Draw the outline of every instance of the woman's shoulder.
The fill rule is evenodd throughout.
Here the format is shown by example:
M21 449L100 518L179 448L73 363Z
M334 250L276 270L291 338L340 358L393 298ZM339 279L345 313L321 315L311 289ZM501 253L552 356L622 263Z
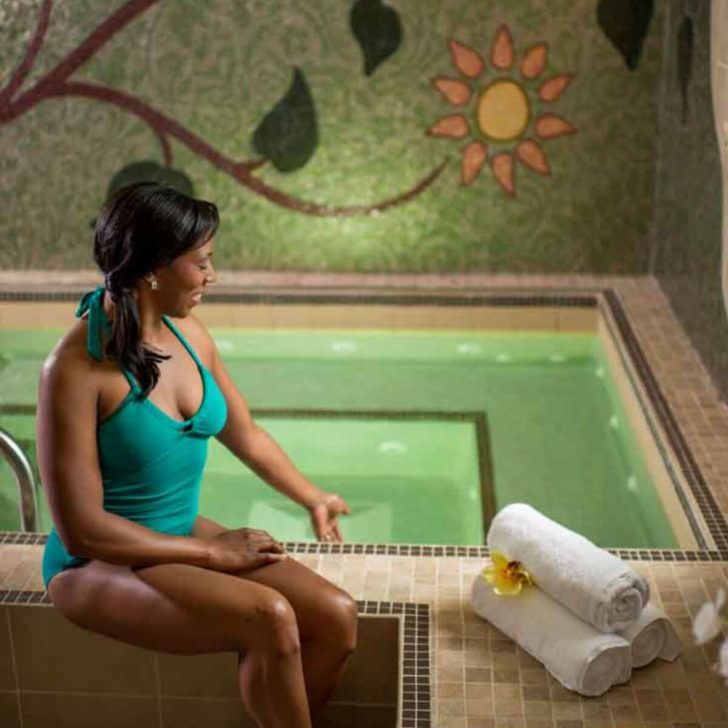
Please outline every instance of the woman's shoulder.
M41 380L47 383L54 383L67 385L76 380L84 382L87 387L90 383L88 377L94 373L96 363L87 350L87 320L79 319L61 338L49 353L44 362L41 374Z
M202 321L194 315L191 314L183 318L169 318L199 355L205 360L214 356L215 346L213 338Z

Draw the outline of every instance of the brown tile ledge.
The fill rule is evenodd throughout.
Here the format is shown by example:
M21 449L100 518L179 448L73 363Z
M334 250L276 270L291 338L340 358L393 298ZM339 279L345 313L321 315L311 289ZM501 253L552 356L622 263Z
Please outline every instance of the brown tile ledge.
M699 648L691 643L691 619L701 605L722 586L728 586L728 562L690 563L631 562L633 567L648 577L655 602L661 605L673 622L685 646L684 654L674 663L658 661L633 673L629 684L615 688L600 698L582 698L561 688L539 664L498 631L472 613L468 605L469 589L485 562L480 558L424 557L326 553L322 554L295 554L297 558L359 599L362 610L377 604L400 604L403 610L426 610L431 616L431 641L421 633L416 637L420 648L430 650L429 672L432 683L432 725L441 728L633 728L728 728L728 690L710 669L716 658L717 644ZM43 596L40 578L40 546L0 546L0 589L25 590ZM5 604L0 610L36 609L40 607ZM418 704L414 696L402 706L417 713ZM0 641L0 672L5 651ZM426 697L415 686L414 695ZM0 709L4 689L0 682Z
M234 652L187 656L151 652L82 630L67 621L53 608L24 606L0 606L0 644L4 648L0 660L0 726L76 728L129 725L133 718L136 728L180 728L207 725L223 728L254 725L240 703L237 676L237 656ZM386 728L396 728L400 711L402 638L408 631L417 630L418 615L376 614L371 608L360 616L360 643L340 684L316 724L318 728L337 725L376 725ZM429 726L429 722L400 720L399 725Z

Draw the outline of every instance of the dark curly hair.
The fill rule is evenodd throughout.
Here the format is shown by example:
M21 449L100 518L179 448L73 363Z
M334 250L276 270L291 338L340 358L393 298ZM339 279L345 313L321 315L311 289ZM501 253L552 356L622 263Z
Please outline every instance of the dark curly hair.
M96 222L94 238L94 260L104 275L105 287L115 305L111 336L106 346L106 355L115 359L133 374L145 396L153 389L159 378L158 364L167 357L144 346L141 336L138 306L132 290L140 278L171 263L179 255L205 244L215 233L219 225L219 209L212 203L192 198L171 187L152 182L140 182L120 188L108 198Z

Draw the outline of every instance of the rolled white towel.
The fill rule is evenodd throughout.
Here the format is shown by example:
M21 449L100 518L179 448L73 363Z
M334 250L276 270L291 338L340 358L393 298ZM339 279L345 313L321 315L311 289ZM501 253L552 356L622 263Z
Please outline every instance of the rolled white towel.
M634 668L643 667L658 657L667 661L672 661L677 658L683 646L673 626L663 611L658 607L650 603L644 608L637 621L618 633L631 644L632 662Z
M535 586L525 587L517 597L497 596L491 586L480 576L476 576L471 591L471 604L474 611L516 642L523 649L545 665L548 671L565 687L586 696L600 696L613 685L626 682L631 674L630 644L619 635L602 633L582 620Z
M510 560L519 560L530 573L539 587L584 620L603 632L613 632L627 627L637 619L649 598L649 583L617 557L598 547L585 538L553 521L526 504L519 503L506 506L492 520L486 541L490 549L501 552Z

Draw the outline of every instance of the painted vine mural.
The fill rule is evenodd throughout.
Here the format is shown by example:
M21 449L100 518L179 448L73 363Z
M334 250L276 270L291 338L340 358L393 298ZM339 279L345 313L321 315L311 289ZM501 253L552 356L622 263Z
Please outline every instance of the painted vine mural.
M355 45L361 66L349 70L348 81L369 104L362 110L385 119L378 124L391 130L388 149L396 155L394 138L404 139L401 156L408 161L397 188L375 182L397 166L396 156L376 168L361 164L364 174L357 178L354 155L338 157L349 165L338 171L336 155L317 160L320 150L327 147L336 107L327 104L326 52L320 53L313 71L290 54L287 87L247 131L249 155L235 153L233 144L220 144L188 121L130 89L116 86L85 73L122 34L158 6L170 5L171 0L129 0L97 20L88 33L49 68L36 70L60 3L42 0L21 58L4 75L0 90L0 143L4 129L32 116L36 125L50 104L76 99L104 105L143 124L155 138L160 160L145 154L125 163L107 178L104 195L134 180L155 179L200 196L200 162L207 166L202 186L215 187L214 175L225 175L249 199L259 199L269 206L268 221L291 213L316 218L364 218L371 221L356 229L344 246L362 241L362 251L352 259L330 251L337 231L327 228L329 253L321 257L288 255L294 267L387 270L487 269L537 267L550 257L548 251L509 250L502 234L521 235L530 222L536 235L531 244L554 245L563 232L566 262L581 244L567 226L590 230L586 217L571 224L559 206L571 208L599 206L579 197L573 175L592 139L569 150L567 138L590 134L589 122L577 125L572 117L574 102L561 108L586 69L583 62L586 41L572 45L578 54L558 53L575 10L566 3L554 3L552 19L545 10L521 11L514 21L503 22L509 3L496 4L502 22L478 30L479 42L465 36L456 11L474 12L472 2L440 2L440 15L450 18L454 33L442 36L439 27L425 43L415 38L427 16L407 1L355 0L347 4L347 27L337 31L337 46ZM600 0L592 10L593 25L626 67L620 74L638 74L654 8L651 0ZM431 71L406 75L413 86L400 88L400 100L388 71L395 63L399 73L412 61L412 49L424 49ZM501 234L499 240L477 239L480 215L475 206L486 203ZM330 179L345 180L361 197L342 204L336 198L341 185L321 184L323 164ZM381 243L385 235L404 231L408 240L391 241L392 247L406 245L393 256L367 244L367 235ZM398 110L411 95L420 124L405 124L407 113L386 117L387 105ZM260 255L251 267L290 268L285 255L277 259ZM591 261L587 244L577 267L588 268L608 263L603 250ZM549 211L550 229L546 231L535 210L516 206L519 199ZM643 192L640 210L648 210L651 179L640 181ZM246 6L247 21L253 24L262 5L251 0ZM634 143L655 131L649 122L639 127ZM418 88L424 83L437 92L428 103ZM332 16L333 3L319 2L329 9L311 22ZM639 256L616 267L639 268ZM546 188L557 172L561 180L550 193ZM187 4L188 12L205 14L204 8ZM517 164L533 179L517 177ZM396 222L388 231L382 213ZM653 49L650 82L654 79L656 66ZM362 124L361 141L373 127ZM308 241L324 228L312 226ZM555 153L548 152L555 140L561 145ZM329 121L321 123L322 102ZM610 82L621 75L610 67ZM512 212L501 206L511 198ZM632 93L646 89L641 80ZM458 188L478 192L467 197ZM427 243L418 252L418 237ZM442 174L448 166L459 173ZM625 128L623 138L636 131Z
M383 210L411 199L432 183L442 169L440 165L412 188L396 196L374 204L337 207L298 199L268 185L254 176L253 171L270 160L279 171L290 172L303 167L315 150L317 138L315 112L311 95L303 74L296 68L291 86L282 99L263 120L254 135L254 146L262 158L250 160L235 160L225 155L202 138L175 120L130 94L100 85L71 79L74 72L103 47L105 43L136 17L161 0L131 0L106 19L78 46L37 83L24 93L17 93L43 44L54 0L44 0L36 28L20 66L0 94L0 124L8 123L49 98L80 96L110 104L138 117L152 129L158 138L167 170L136 164L122 170L116 180L123 179L125 183L141 176L148 178L150 173L160 180L173 184L183 177L185 189L192 187L183 172L172 170L173 154L170 139L180 142L246 187L276 204L302 213L318 215L351 215Z

